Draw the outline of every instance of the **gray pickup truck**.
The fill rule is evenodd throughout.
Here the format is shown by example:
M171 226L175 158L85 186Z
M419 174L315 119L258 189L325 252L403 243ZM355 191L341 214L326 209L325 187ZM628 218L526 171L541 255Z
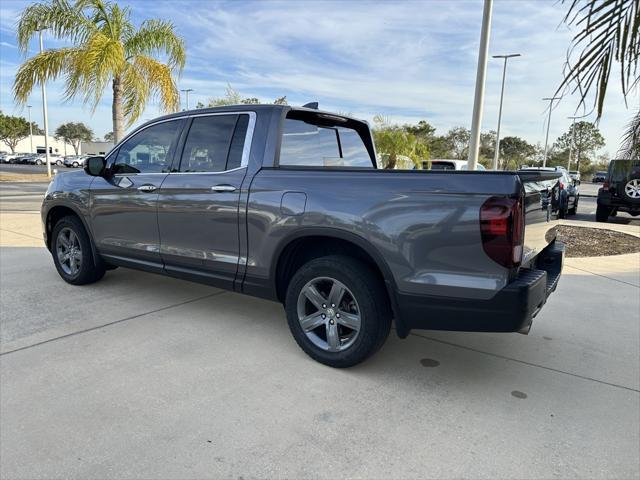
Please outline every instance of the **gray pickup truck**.
M558 195L555 172L406 171L377 169L375 148L367 122L314 109L274 105L243 105L177 113L148 122L131 133L105 157L89 157L82 171L58 174L48 188L42 208L44 238L61 278L75 286L97 281L112 267L128 267L190 280L283 303L293 338L310 357L333 367L348 367L361 362L382 346L394 320L396 333L404 339L412 329L426 329L528 333L533 319L557 284L563 264L564 246L554 238Z

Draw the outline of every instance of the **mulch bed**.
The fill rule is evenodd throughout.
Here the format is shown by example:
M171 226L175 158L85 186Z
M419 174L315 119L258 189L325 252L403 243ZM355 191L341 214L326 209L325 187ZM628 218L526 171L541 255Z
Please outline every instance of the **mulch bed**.
M640 238L620 232L610 230L585 227L579 227L564 225L560 225L556 227L558 240L566 244L566 257L583 257L616 255L640 252Z

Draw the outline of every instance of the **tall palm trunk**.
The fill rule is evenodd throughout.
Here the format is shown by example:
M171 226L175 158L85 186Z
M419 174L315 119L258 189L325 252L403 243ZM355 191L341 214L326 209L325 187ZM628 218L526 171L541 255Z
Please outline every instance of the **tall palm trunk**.
M123 89L120 77L116 76L113 80L113 92L112 115L114 143L115 145L124 137L124 130L123 126L124 122L122 99Z

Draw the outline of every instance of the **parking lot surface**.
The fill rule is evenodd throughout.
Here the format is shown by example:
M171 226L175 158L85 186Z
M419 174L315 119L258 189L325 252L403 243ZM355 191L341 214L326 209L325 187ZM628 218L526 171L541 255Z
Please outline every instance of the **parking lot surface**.
M86 287L71 287L59 278L44 247L0 247L0 477L5 478L353 478L461 478L637 478L640 474L640 255L567 260L559 287L535 321L530 335L416 331L403 341L392 334L380 352L364 364L348 370L330 369L308 358L290 337L281 305L191 283L123 269L108 272L102 282ZM29 201L23 200L20 208L31 208Z

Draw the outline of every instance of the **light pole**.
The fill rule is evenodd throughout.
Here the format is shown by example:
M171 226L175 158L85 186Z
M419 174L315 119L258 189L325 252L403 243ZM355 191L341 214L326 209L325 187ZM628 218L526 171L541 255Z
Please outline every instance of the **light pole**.
M561 99L561 97L546 97L541 100L545 101L549 101L549 113L547 125L544 154L543 163L543 167L546 167L547 156L548 150L548 140L550 125L551 116L553 101Z
M31 114L31 110L32 106L31 105L27 105L28 112L28 116L30 135L30 153L34 153L33 150L33 136L32 129Z
M179 91L184 92L185 92L186 100L186 110L189 110L189 93L193 91L194 90L190 88L188 89L183 89Z
M484 5L477 71L475 90L474 106L473 110L468 157L468 170L475 170L477 165L480 139L480 130L482 118L486 73L489 40L490 34L492 11L492 0L484 0Z
M45 82L42 80L41 86L42 90L44 126L45 157L47 168L47 174L50 179L51 177L51 169L49 148L48 139L48 118L47 103ZM42 54L44 50L43 43L43 32L44 28L39 29L39 37L40 53Z
M575 143L575 123L576 119L579 119L588 117L590 115L586 114L588 115L578 116L573 116L567 117L567 118L572 120L572 124L571 131L572 132L571 139L569 155L567 167L567 171L571 170L570 169L571 162L572 158L572 155Z
M503 102L504 92L506 73L507 62L509 58L522 56L518 52L517 54L499 55L493 55L492 58L503 58L504 60L502 81L498 121L496 136L496 144L494 158L492 167L494 171L498 169L499 155L500 135L501 119Z

